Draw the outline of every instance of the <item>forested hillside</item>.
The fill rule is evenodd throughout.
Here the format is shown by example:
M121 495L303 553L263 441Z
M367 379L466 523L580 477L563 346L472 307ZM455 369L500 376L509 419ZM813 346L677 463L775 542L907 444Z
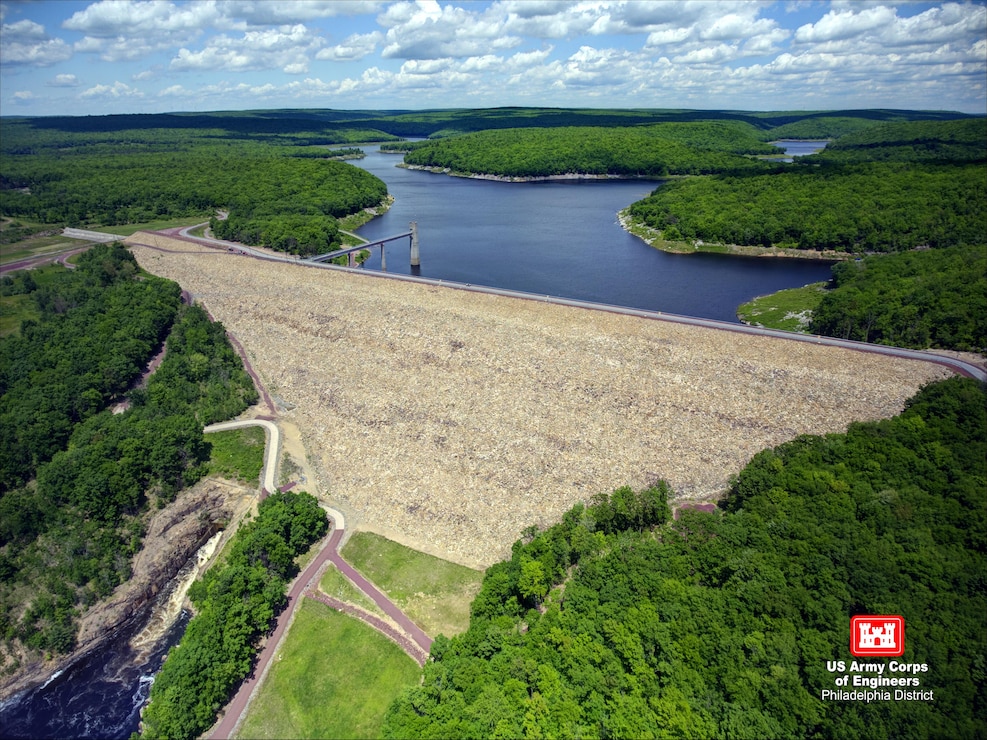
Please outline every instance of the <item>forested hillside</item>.
M799 159L786 169L767 175L694 178L665 184L647 198L634 204L628 211L634 221L661 231L664 239L849 252L896 252L921 246L944 247L959 244L984 244L987 219L987 118L970 121L885 124L842 137L821 153Z
M107 133L61 133L48 129L37 130L24 121L3 122L2 166L0 170L1 214L48 224L90 226L140 223L165 218L193 216L211 217L218 209L231 213L231 229L250 243L310 255L340 242L335 219L378 204L387 196L386 184L366 171L332 159L329 148L316 149L320 157L312 157L312 147L291 146L282 141L236 139L219 130L145 129ZM284 238L286 231L298 236Z
M845 164L874 161L967 163L982 164L987 160L987 120L978 118L950 122L922 121L875 124L844 135L810 158L797 160L801 164L815 165L821 163Z
M759 177L698 178L667 183L646 198L627 209L633 219L662 232L664 239L812 250L833 250L852 253L901 251L921 246L941 247L984 242L983 224L987 214L987 185L983 165L910 167L902 164L874 163L820 171L800 169Z
M920 250L891 255L870 255L859 260L840 263L834 266L832 284L813 313L809 331L814 333L903 347L949 349L987 353L987 246L954 246L945 250Z
M983 556L987 526L987 394L974 380L954 379L924 388L896 419L852 425L846 434L802 438L759 454L735 480L718 513L680 511L680 519L669 522L663 485L638 494L624 488L574 508L546 532L529 531L514 547L511 560L489 568L465 635L436 639L422 685L411 689L389 709L385 737L696 737L754 739L789 737L978 737L987 721L987 687L983 656L987 647L987 568ZM913 679L911 691L933 691L934 698L893 698L903 683L861 684L882 694L866 702L825 698L822 692L838 685L830 662L849 661L850 616L868 614L902 614L906 625L905 653L897 662L920 665L918 674L894 672L888 659L868 659L885 666L884 678Z
M111 593L130 573L130 560L140 547L144 523L142 515L151 502L168 502L183 487L201 477L209 451L202 434L203 425L235 416L256 400L256 392L220 325L212 323L199 307L179 307L179 289L174 283L138 273L135 260L121 245L93 247L80 261L78 268L30 293L42 312L38 322L26 322L20 334L0 340L3 394L0 398L0 427L3 437L4 485L0 499L0 631L7 648L18 642L30 649L61 653L74 647L78 611ZM131 387L166 335L167 351L160 366L143 387ZM124 413L112 414L107 403L126 394L131 405Z
M178 285L159 279L136 280L137 264L121 245L96 248L79 256L77 269L62 271L56 283L39 287L27 272L2 279L6 286L19 285L21 293L30 296L41 318L24 324L19 334L0 341L0 435L0 494L24 484L59 450L64 448L73 428L105 408L112 397L123 393L139 375L171 329L180 301Z
M28 120L36 130L90 134L110 134L148 129L165 129L177 132L211 129L231 138L274 141L296 145L352 143L386 141L401 137L432 137L503 128L552 128L572 126L622 127L660 123L706 121L742 121L766 132L766 140L779 137L772 130L803 123L814 131L810 137L791 132L784 135L799 138L817 138L820 127L816 122L824 119L823 130L835 119L852 119L860 126L892 121L965 119L970 115L947 111L920 111L877 109L759 112L729 110L500 107L486 109L378 110L289 109L158 114L132 114L97 116L55 116Z
M405 163L416 166L446 168L458 174L481 174L520 178L581 174L660 177L674 175L766 171L771 165L750 156L776 154L782 151L760 139L757 129L745 122L668 123L646 126L604 128L597 127L531 128L486 131L436 140L417 146L405 155Z

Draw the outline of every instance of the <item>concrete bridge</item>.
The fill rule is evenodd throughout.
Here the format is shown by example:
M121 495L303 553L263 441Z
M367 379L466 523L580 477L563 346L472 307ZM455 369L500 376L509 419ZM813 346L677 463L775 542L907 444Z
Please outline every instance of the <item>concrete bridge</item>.
M410 222L410 231L404 232L381 239L370 241L358 246L341 249L308 258L302 261L320 263L328 262L335 258L342 256L348 256L348 267L355 267L355 254L361 251L379 247L381 251L381 270L386 272L385 244L406 238L410 239L410 263L413 267L420 266L420 258L417 229L417 222Z

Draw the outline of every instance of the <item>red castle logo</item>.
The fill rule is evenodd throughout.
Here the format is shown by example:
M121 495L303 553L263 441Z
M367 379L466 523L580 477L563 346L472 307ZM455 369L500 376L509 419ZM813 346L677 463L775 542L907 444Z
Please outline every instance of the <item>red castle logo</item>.
M903 617L896 615L856 615L851 618L850 652L856 657L895 657L903 655L905 626Z

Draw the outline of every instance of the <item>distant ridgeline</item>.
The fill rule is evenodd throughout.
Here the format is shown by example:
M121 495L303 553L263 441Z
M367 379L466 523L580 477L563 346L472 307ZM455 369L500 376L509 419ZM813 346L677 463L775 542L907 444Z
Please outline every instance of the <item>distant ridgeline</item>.
M530 530L514 545L511 560L490 567L472 607L469 631L452 639L437 636L420 685L408 690L388 711L383 737L584 737L588 738L979 737L987 723L987 561L987 393L977 382L956 378L923 388L896 419L851 425L846 434L802 437L753 457L715 514L681 509L677 521L670 521L664 483L640 493L624 488L576 506L546 531ZM880 674L852 668L849 619L856 614L901 615L906 626L903 656L859 661L884 665ZM842 684L859 698L833 699Z
M335 219L378 204L387 195L385 183L366 172L331 159L330 145L393 141L408 136L436 139L408 153L407 163L471 173L523 178L570 174L637 176L710 175L663 187L631 210L634 219L663 233L663 239L854 251L892 251L921 245L940 246L968 242L984 214L983 179L976 176L984 161L985 120L955 113L879 110L760 113L728 111L500 108L480 110L396 111L297 110L3 119L0 123L2 214L43 224L85 226L138 223L179 216L211 216L219 209L230 213L229 223L213 223L224 237L299 254L326 252L340 243ZM779 151L766 142L783 137L842 138L828 151L790 166L762 159Z
M328 252L342 243L337 219L380 203L387 196L386 184L366 171L335 160L332 146L370 141L403 153L409 165L512 179L573 175L672 178L624 212L630 228L656 245L680 251L760 247L846 255L889 254L923 249L962 248L964 256L932 261L940 276L933 280L916 274L920 260L905 260L881 270L843 271L815 322L813 331L876 341L979 351L987 348L980 255L987 249L987 118L947 112L879 110L784 112L498 108L477 110L377 111L299 110L0 119L0 215L44 225L101 226L192 216L210 218L218 236L301 255ZM825 150L785 164L770 141L786 137L829 139ZM408 137L429 137L423 142L398 141Z
M74 648L79 612L105 597L130 576L130 560L140 548L150 504L164 504L207 471L210 449L203 436L203 425L235 417L256 400L256 391L220 324L212 323L201 308L182 306L176 283L141 273L132 255L119 244L95 246L80 256L77 269L52 268L37 274L22 272L3 278L4 295L24 295L36 305L38 319L24 321L19 333L0 340L0 638L0 671L16 670L17 643L31 650L62 654ZM141 385L138 380L163 343L168 349L158 369ZM129 409L114 415L110 406L129 399Z

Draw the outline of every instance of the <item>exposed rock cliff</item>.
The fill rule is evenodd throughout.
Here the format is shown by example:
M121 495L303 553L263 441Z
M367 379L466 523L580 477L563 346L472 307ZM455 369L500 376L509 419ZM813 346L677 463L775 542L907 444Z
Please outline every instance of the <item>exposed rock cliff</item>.
M242 488L207 479L179 495L176 501L159 510L148 513L147 533L142 548L132 563L132 577L118 587L110 597L87 610L81 619L76 649L72 654L51 659L36 653L23 653L18 655L20 666L17 671L0 679L0 699L4 699L44 681L54 673L110 640L115 640L137 629L148 616L156 601L185 564L209 538L250 502L250 492Z

